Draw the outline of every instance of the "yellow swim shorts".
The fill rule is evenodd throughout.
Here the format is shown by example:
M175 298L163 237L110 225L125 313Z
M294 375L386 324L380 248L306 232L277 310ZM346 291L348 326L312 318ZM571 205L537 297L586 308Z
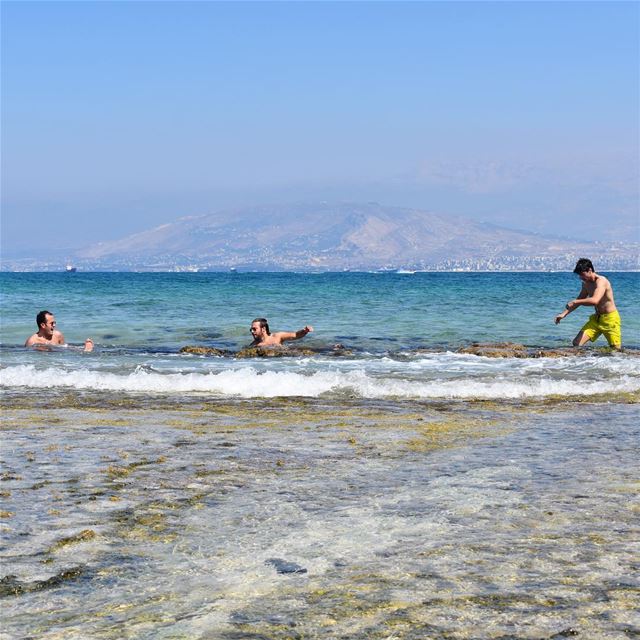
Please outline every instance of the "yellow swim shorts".
M589 338L592 343L602 334L604 335L611 347L621 347L621 319L618 311L601 314L592 314L587 322L581 329Z

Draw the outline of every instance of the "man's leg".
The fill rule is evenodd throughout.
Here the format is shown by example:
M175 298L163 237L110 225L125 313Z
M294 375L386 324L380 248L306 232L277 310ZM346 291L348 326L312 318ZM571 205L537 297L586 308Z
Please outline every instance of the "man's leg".
M592 339L590 337L586 332L581 330L576 336L573 340L573 346L577 347L582 346Z
M612 349L621 350L622 347L621 342L621 331L611 332L603 333L609 345Z
M573 340L573 346L579 347L584 345L589 341L595 341L601 332L598 322L598 317L596 314L592 314L587 322Z

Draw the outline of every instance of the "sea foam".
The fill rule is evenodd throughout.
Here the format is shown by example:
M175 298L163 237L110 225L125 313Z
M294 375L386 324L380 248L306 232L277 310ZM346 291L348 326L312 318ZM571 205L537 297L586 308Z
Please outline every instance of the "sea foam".
M589 376L564 376L556 369L551 368L547 376L542 369L532 373L525 368L515 372L497 368L492 375L459 375L452 379L412 376L410 380L378 372L374 374L363 369L341 370L320 370L309 372L261 370L251 366L213 372L162 372L145 370L138 368L130 373L114 373L85 369L68 370L58 367L39 369L32 365L16 365L0 370L0 385L5 388L24 388L43 389L64 388L80 390L155 393L207 393L224 397L254 398L285 397L318 397L325 394L375 399L396 398L421 399L508 399L632 392L640 391L640 376L627 373L614 374L610 370Z

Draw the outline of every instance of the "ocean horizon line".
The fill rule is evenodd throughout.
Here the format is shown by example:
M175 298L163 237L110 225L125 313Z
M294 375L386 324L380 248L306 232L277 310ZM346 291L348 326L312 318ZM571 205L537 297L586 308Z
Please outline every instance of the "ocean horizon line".
M400 275L433 274L462 274L466 273L487 274L517 274L570 273L571 269L526 270L522 269L432 269L419 269L411 270L382 268L366 270L355 269L351 270L281 269L253 269L231 268L227 269L197 268L197 270L181 269L84 269L77 267L73 273L108 273L112 274L121 273L146 273L191 275L220 273L221 274L331 274L335 275L360 274ZM69 273L62 268L56 269L6 269L0 268L0 273L13 274L25 273L42 274ZM633 269L624 269L616 268L612 269L602 268L598 270L601 272L614 273L640 273L640 267Z

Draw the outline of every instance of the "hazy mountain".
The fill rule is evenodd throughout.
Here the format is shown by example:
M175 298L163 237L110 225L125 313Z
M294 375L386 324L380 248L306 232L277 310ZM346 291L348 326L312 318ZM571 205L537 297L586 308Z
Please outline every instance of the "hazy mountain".
M549 268L564 268L578 256L614 256L622 268L637 268L638 245L615 246L553 238L478 222L467 218L433 213L416 209L382 206L376 203L358 204L335 204L321 203L271 206L226 210L203 216L182 218L171 223L114 241L97 244L77 253L75 258L81 263L124 268L167 268L191 264L201 268L334 269L367 269L383 267L427 268L468 265L470 261L517 266L517 262L536 260L550 261Z

